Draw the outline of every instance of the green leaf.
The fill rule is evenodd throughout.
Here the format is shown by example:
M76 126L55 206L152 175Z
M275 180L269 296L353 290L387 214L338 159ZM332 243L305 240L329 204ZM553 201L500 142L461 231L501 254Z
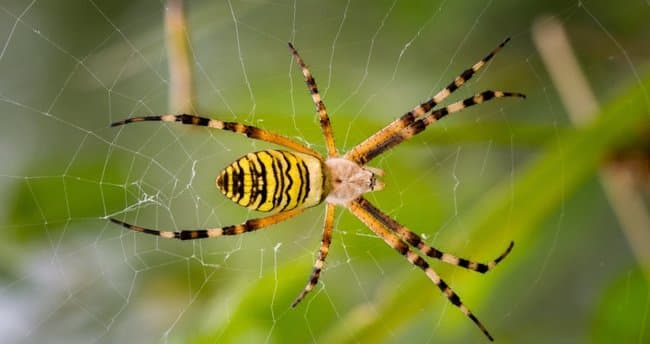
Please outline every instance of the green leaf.
M592 325L592 343L650 343L650 285L647 278L648 274L640 269L635 269L624 273L611 284L602 296L601 302L596 310Z

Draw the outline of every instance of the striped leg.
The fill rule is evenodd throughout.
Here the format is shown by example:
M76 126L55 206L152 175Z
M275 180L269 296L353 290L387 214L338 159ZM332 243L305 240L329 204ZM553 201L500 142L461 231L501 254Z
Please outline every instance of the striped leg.
M130 224L110 217L111 221L133 231L141 232L169 239L190 240L216 237L224 235L237 235L261 229L288 219L303 212L306 208L301 208L279 213L265 217L249 220L241 224L215 228L191 230L167 231L147 228Z
M338 154L335 146L333 134L329 117L325 106L319 93L316 82L308 68L292 44L293 43L288 43L289 48L297 63L300 67L304 76L306 83L319 116L320 124L327 148L328 153L328 157L336 157Z
M511 242L505 251L495 259L487 263L476 262L447 253L441 251L425 243L420 236L410 230L397 222L367 201L363 204L365 209L376 218L381 220L385 227L397 234L400 238L419 250L424 254L429 257L437 259L449 264L454 265L482 273L484 273L492 269L511 252L515 242Z
M499 91L485 91L476 95L451 104L443 108L435 110L424 117L411 123L400 131L389 137L384 137L382 142L375 142L376 146L368 148L364 155L356 157L361 161L368 161L394 147L406 140L423 131L427 126L449 114L455 113L472 106L486 102L493 99L507 97L514 97L525 98L525 95L519 93Z
M202 126L222 130L229 131L247 136L247 137L264 141L280 145L296 151L311 155L319 158L322 156L317 152L292 139L252 126L247 125L236 122L228 122L187 114L183 114L177 115L168 114L164 115L156 115L130 118L115 122L110 125L113 127L138 122L149 121L178 122L185 125Z
M316 261L307 284L303 290L293 302L291 306L296 307L302 300L317 284L326 258L328 254L331 241L335 209L335 204L327 203L326 211L321 243L318 259Z
M461 311L474 322L490 341L493 341L493 337L489 333L485 327L462 302L460 298L440 277L421 256L416 253L402 240L396 235L387 229L390 224L385 222L383 216L378 216L374 212L375 208L366 200L362 196L349 204L348 208L352 213L390 246L406 258L410 263L424 271L427 276L442 292L454 306L458 307Z
M376 146L381 146L383 142L389 141L391 137L403 129L407 127L427 113L446 98L452 93L459 88L492 59L495 54L500 50L509 42L510 38L507 38L482 59L476 63L470 68L465 70L448 85L429 100L417 106L376 133L371 136L348 152L345 157L362 165L365 164L377 155L372 153Z

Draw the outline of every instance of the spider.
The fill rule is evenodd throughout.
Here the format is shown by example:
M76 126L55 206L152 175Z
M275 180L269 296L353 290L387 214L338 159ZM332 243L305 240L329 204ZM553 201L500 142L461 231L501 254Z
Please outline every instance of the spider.
M313 76L293 45L289 43L290 52L301 69L319 118L327 150L327 159L316 151L290 138L259 128L236 122L229 122L187 114L171 114L134 117L115 122L111 126L146 121L179 122L186 125L202 126L229 131L285 147L289 150L269 149L249 153L233 162L222 170L216 179L217 188L233 202L253 210L271 213L266 216L248 220L240 224L222 227L170 231L141 227L110 217L110 221L132 230L171 239L187 240L240 234L258 230L289 219L325 201L325 215L320 249L306 286L293 302L292 307L296 307L317 284L330 247L336 205L346 208L387 244L399 253L411 264L421 269L442 292L450 302L475 323L489 340L494 340L486 328L423 258L425 256L467 269L483 273L492 269L509 254L515 242L511 242L503 253L489 263L479 263L441 251L425 243L421 237L393 219L369 202L362 194L383 189L384 184L380 180L383 170L365 165L374 158L423 131L426 127L447 115L493 99L505 97L526 97L520 93L488 90L438 109L434 108L478 72L508 42L507 38L482 59L456 77L450 84L428 100L410 110L341 156L336 149L329 117Z

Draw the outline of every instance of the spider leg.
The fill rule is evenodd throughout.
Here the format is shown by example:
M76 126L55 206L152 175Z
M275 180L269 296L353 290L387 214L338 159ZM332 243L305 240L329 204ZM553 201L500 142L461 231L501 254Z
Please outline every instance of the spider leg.
M389 137L384 138L381 142L377 142L375 146L368 149L364 156L360 157L362 161L368 161L396 146L406 140L423 131L427 126L449 114L461 111L466 108L486 102L497 98L514 97L525 98L525 95L520 93L488 90L454 103L442 108L435 110L421 119L415 121L405 128Z
M511 241L506 250L493 260L487 263L476 262L447 253L441 251L425 243L420 236L413 232L390 217L370 203L366 202L365 207L370 213L381 220L387 228L396 234L410 245L416 248L429 257L437 259L446 263L482 273L484 273L492 269L510 253L515 243Z
M169 239L190 240L215 237L226 235L236 235L258 230L288 219L303 212L306 208L300 208L260 218L248 220L241 224L215 228L171 231L152 229L130 224L110 217L110 221L131 230L158 236Z
M338 156L335 144L330 120L325 106L319 93L316 82L310 71L297 51L291 43L288 43L289 48L299 66L302 70L306 83L319 116L320 124L327 148L328 153L328 157L334 157Z
M462 312L474 322L490 341L493 341L493 337L489 333L485 327L467 307L462 302L460 298L441 278L429 265L423 258L412 250L409 245L388 229L390 225L381 214L375 212L376 208L362 197L360 197L350 203L346 206L353 214L391 247L407 259L413 265L423 270L429 279L435 284L454 306L458 307Z
M216 129L229 131L247 136L247 137L264 141L280 145L296 151L311 155L317 157L321 157L319 153L309 148L298 142L284 136L272 133L266 130L236 122L228 122L187 114L172 115L167 113L166 115L157 115L129 118L112 123L111 127L123 125L131 123L147 121L178 122L185 125L202 126Z
M328 203L326 208L325 219L323 229L321 244L319 251L319 255L314 265L309 279L306 286L293 302L291 306L296 307L302 300L317 284L326 258L328 254L331 241L335 209L335 204Z
M446 98L452 93L459 88L492 59L495 54L500 50L509 42L510 38L507 38L482 59L456 77L450 84L427 101L419 105L392 122L376 133L371 136L348 152L344 157L363 165L376 156L371 154L375 146L381 146L383 142L390 140L392 136L407 127L427 113Z

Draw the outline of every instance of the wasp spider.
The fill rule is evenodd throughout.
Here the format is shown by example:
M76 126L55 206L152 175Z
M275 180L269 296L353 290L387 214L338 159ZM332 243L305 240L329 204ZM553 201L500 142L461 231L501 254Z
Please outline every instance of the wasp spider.
M183 240L235 235L258 230L288 219L325 201L326 205L321 245L311 274L305 287L292 304L294 308L316 285L328 254L332 236L335 207L339 205L347 209L410 263L424 271L426 275L461 312L471 319L489 339L493 339L484 326L462 302L458 296L425 261L425 256L481 273L491 270L512 250L513 242L495 259L487 263L479 263L443 252L423 242L422 238L371 204L362 194L383 189L382 170L366 166L372 159L419 133L429 125L447 115L471 106L502 97L526 97L522 94L499 91L485 91L438 109L433 108L465 83L491 59L510 39L507 39L485 57L455 78L450 84L428 100L409 111L340 157L336 149L329 117L311 73L294 47L289 42L289 49L300 67L318 114L327 150L327 158L293 139L255 127L235 122L228 122L186 114L175 115L171 114L130 118L111 124L117 126L130 123L146 121L179 122L186 125L202 126L229 131L282 146L289 150L268 149L250 153L238 159L223 169L216 180L217 188L230 200L249 209L272 213L268 216L248 220L240 224L223 227L169 231L147 228L126 223L113 217L109 220L129 229L166 238Z

